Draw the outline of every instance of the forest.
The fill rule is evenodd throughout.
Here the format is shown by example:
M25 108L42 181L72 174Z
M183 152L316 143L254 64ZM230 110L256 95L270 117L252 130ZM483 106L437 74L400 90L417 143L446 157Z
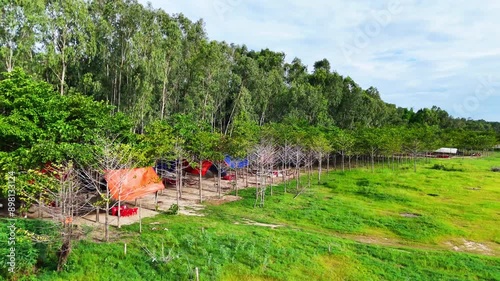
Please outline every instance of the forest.
M281 124L304 128L314 127L325 133L337 130L352 134L357 131L385 128L425 128L443 136L442 145L464 148L489 148L497 141L500 133L500 123L452 117L445 111L436 106L416 111L383 102L376 87L362 89L352 78L337 73L326 58L315 62L311 73L298 57L286 63L286 54L267 49L255 51L242 46L209 40L202 19L194 22L180 14L171 15L162 10L140 4L135 0L119 1L26 1L8 1L2 6L1 29L0 71L3 72L1 139L2 153L11 153L20 148L34 148L49 140L53 146L62 139L43 140L51 137L46 128L50 122L40 120L36 115L48 114L46 105L35 103L44 109L24 108L27 98L42 99L53 106L65 106L67 110L51 120L59 125L59 138L69 134L64 142L83 145L93 137L83 133L83 129L121 127L113 133L127 135L127 142L145 134L149 127L160 124L176 127L182 126L178 119L183 119L186 126L194 124L202 131L232 136L238 124L245 123L261 128ZM11 85L20 73L25 73L39 85L47 94L35 96L19 89L21 85ZM46 156L44 161L61 160L62 155ZM37 135L36 129L45 130L44 137ZM84 110L86 106L100 108ZM117 117L121 122L110 121ZM21 106L24 112L17 112Z

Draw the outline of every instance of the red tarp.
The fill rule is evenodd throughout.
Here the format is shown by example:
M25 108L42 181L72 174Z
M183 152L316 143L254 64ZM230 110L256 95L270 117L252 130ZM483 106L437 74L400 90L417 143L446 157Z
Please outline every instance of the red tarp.
M113 199L125 201L131 201L145 196L146 195L154 193L165 188L160 179L152 167L145 168L125 169L106 171L104 177L108 185L108 186Z
M207 172L213 164L212 162L208 161L204 160L206 161L202 161L202 167L201 171L202 176L205 176ZM194 168L190 166L189 166L184 170L186 171L193 174L199 175L199 168ZM189 163L185 162L183 165L187 165Z

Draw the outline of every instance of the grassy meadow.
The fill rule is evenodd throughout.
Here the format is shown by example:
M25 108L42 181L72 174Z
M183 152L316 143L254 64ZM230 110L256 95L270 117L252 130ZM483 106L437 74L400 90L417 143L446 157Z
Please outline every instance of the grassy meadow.
M428 163L420 163L417 172L413 172L411 164L393 169L379 167L374 172L364 168L343 172L337 171L323 174L320 184L313 175L314 185L295 198L294 182L289 183L286 194L282 185L273 188L273 195L267 194L264 208L254 208L255 189L240 190L242 200L220 205L207 203L202 217L160 215L143 221L143 233L139 234L139 224L127 226L117 231L118 238L114 242L101 243L86 239L76 244L64 272L56 273L49 266L38 271L37 280L195 280L195 268L199 269L200 280L500 280L500 174L490 171L491 167L500 165L500 153L489 157L478 159L435 159ZM124 255L124 243L127 243L128 254ZM252 225L256 222L276 226Z

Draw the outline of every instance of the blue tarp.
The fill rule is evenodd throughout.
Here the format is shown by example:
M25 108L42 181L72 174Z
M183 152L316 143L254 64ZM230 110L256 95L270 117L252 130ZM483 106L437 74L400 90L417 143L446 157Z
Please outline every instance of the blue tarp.
M244 168L248 166L249 165L248 160L249 159L234 159L229 156L226 156L224 160L225 160L225 162L229 167L233 169L238 168Z
M159 160L158 162L157 160L155 167L155 171L162 170L171 172L175 172L176 168L177 162L176 160Z

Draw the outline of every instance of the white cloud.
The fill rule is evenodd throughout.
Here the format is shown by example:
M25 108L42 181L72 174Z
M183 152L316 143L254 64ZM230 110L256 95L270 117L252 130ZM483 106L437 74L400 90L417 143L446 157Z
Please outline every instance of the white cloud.
M248 0L207 0L203 1L187 0L153 0L153 7L163 9L169 13L183 13L192 20L204 18L208 35L212 39L246 45L254 49L268 48L286 52L289 61L296 57L301 58L305 64L312 66L315 61L325 58L329 59L333 68L341 74L350 76L363 87L376 86L386 101L402 106L418 108L436 105L448 110L454 115L467 114L475 118L487 118L500 121L500 112L490 105L500 101L493 95L481 100L482 106L473 112L455 112L449 100L462 100L474 95L480 77L492 76L500 79L497 66L500 61L500 38L495 35L500 28L500 2L495 0L484 0L479 4L473 1L389 0L385 1L297 0L288 1ZM366 45L356 43L356 37L364 36L368 38ZM346 57L342 46L349 46L350 58ZM398 8L395 12L389 12L389 7L395 3Z

